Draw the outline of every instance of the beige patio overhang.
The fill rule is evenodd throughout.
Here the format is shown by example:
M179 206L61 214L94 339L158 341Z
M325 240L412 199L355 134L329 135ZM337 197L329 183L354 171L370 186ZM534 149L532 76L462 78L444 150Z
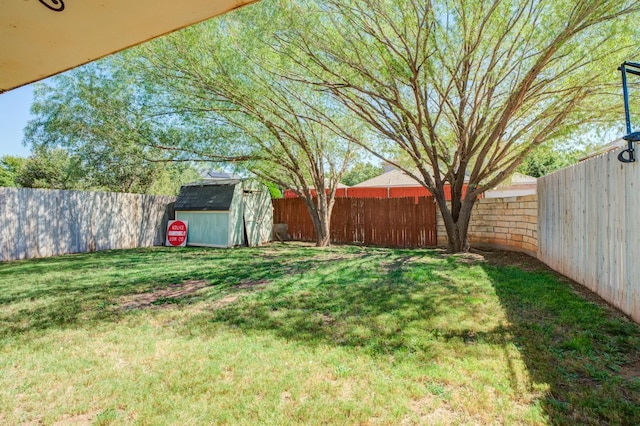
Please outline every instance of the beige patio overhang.
M173 31L213 17L258 0L0 0L0 93L53 75Z

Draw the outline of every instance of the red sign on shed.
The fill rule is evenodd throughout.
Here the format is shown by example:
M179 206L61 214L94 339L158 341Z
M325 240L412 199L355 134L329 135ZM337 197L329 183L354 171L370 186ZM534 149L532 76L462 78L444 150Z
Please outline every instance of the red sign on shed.
M186 246L188 226L187 221L177 220L169 220L167 230L166 237L166 241L165 245L167 246L182 247Z

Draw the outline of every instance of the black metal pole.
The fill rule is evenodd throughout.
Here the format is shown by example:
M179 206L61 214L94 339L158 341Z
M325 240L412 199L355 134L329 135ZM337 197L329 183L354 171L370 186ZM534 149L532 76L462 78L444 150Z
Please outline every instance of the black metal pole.
M640 75L639 68L640 70L640 64L629 62L625 62L618 68L621 72L623 91L625 114L626 128L627 134L622 138L628 142L627 148L618 154L618 160L624 163L636 162L635 155L634 142L640 141L640 132L633 132L632 129L629 104L629 99L627 79L627 72L634 75ZM628 66L635 69L627 69Z
M627 80L627 76L626 63L623 63L620 68L622 79L623 92L624 102L625 115L626 127L627 135L632 132L629 105L628 91Z

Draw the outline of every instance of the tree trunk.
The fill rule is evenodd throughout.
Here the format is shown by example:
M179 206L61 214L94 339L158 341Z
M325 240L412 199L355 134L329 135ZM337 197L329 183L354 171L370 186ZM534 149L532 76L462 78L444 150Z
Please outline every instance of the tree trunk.
M328 218L324 218L320 217L318 226L316 228L316 247L326 247L330 245L330 227L329 223Z
M332 208L332 203L330 209L326 199L318 199L316 204L313 199L311 200L304 200L312 220L316 237L316 247L326 247L330 245L330 219Z
M452 253L468 252L470 248L468 237L468 229L471 217L471 213L476 200L475 198L466 198L460 203L452 203L452 209L443 196L435 197L444 222L448 240L448 251Z

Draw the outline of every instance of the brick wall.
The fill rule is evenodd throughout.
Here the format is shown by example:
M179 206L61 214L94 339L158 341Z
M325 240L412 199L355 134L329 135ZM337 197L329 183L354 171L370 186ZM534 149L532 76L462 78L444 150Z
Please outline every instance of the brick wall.
M474 207L468 234L471 245L479 248L488 247L523 252L537 258L537 214L538 210L537 195L527 195L529 196L498 198L486 198L478 200ZM447 235L442 218L438 209L437 216L437 226L438 246L447 246Z

